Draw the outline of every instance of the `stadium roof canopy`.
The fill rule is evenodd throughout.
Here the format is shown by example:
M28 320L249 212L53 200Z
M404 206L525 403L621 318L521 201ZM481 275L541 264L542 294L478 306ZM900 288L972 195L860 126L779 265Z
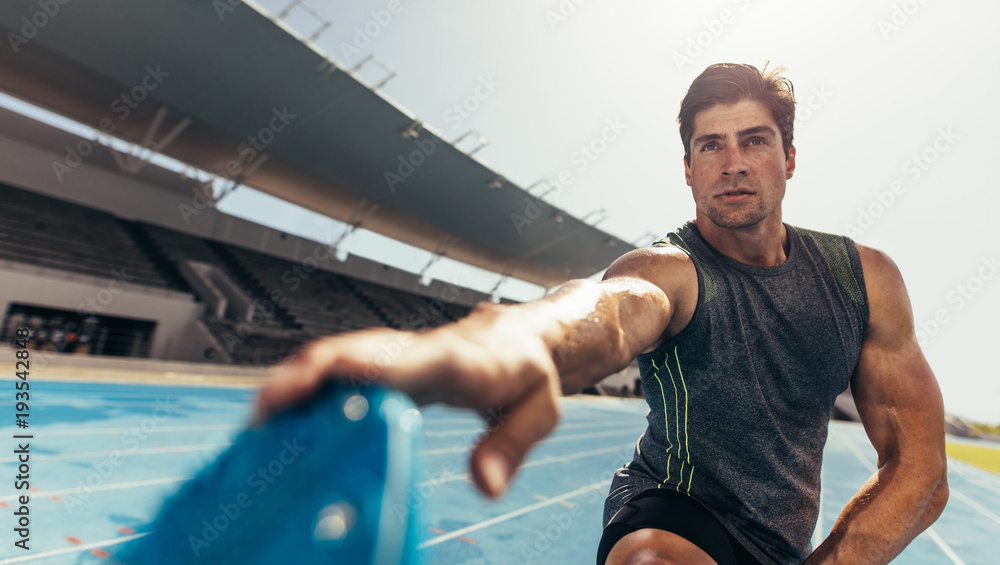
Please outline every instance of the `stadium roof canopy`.
M530 195L432 131L355 76L250 3L225 0L41 2L37 0L4 0L0 5L0 29L4 53L0 60L0 88L18 97L147 148L326 215L451 258L547 287L596 273L633 246Z

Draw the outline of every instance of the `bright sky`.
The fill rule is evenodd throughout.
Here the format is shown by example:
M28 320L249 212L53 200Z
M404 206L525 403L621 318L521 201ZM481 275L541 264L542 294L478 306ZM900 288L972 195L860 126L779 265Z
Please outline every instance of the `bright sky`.
M578 217L604 207L609 215L600 227L631 242L651 232L661 236L695 215L689 189L683 182L682 149L674 119L686 87L708 64L725 61L786 66L799 100L796 125L797 171L788 188L783 214L788 223L850 235L860 242L883 249L897 262L906 280L925 351L941 383L949 413L1000 422L1000 378L994 350L1000 331L1000 242L997 219L1000 205L997 177L983 168L998 158L1000 47L995 31L1000 4L968 1L914 0L811 2L784 0L717 0L709 3L648 0L363 1L309 4L333 25L315 42L338 62L351 67L370 53L397 74L382 92L452 140L473 129L491 142L476 155L523 188L568 168L576 179L555 202ZM350 242L350 250L420 270L427 252L402 251L360 234ZM600 135L609 119L625 125L620 137L584 167L578 149ZM489 289L497 275L481 279L444 262L434 265L431 275ZM456 111L484 79L497 85L464 116ZM316 29L316 22L297 7L285 21L307 36ZM537 298L542 290L508 282L503 294L521 299ZM376 67L364 67L361 76L375 83L385 75ZM278 13L286 0L264 1L263 7Z
M491 141L476 156L522 188L570 169L576 180L554 202L577 217L606 208L602 228L626 240L647 243L694 217L693 202L683 179L682 152L675 117L688 84L709 64L726 61L786 66L799 100L796 124L797 170L788 187L783 214L788 223L850 235L860 242L883 249L897 262L906 280L925 351L941 383L949 413L1000 423L1000 375L994 355L1000 311L1000 250L997 223L1000 201L996 177L983 167L998 158L1000 47L994 24L1000 20L1000 4L965 0L850 0L833 3L784 0L716 0L708 3L649 0L355 0L351 2L306 1L332 24L315 43L343 66L351 67L370 53L397 74L381 91L452 141L472 129ZM338 233L340 224L290 208L276 209L265 197L242 188L225 199L222 209L321 240ZM350 251L417 272L430 255L361 231L347 240ZM431 276L489 291L499 277L444 260L431 267ZM609 122L620 124L621 134L590 161L578 151L599 136ZM502 294L520 300L539 298L544 290L517 280L504 284ZM298 6L285 21L308 37L319 25ZM367 65L359 75L373 84L384 78L384 71ZM289 0L262 0L261 5L273 14L281 11ZM474 111L455 111L465 103Z

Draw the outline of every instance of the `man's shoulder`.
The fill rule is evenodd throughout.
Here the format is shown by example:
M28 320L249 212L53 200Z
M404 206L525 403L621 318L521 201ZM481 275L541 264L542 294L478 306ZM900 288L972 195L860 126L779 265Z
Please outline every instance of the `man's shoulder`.
M604 278L610 278L624 276L637 276L641 278L653 277L657 278L676 271L685 271L689 268L693 269L694 265L690 255L680 247L672 245L653 245L635 249L620 256L607 270Z

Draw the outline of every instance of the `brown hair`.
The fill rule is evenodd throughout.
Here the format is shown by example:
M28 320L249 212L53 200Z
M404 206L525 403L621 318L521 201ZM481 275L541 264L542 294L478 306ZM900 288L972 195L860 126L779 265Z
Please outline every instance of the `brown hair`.
M681 109L677 119L680 126L680 133L684 148L684 161L690 163L690 143L693 135L694 119L698 113L717 104L734 104L747 100L759 102L768 108L779 130L786 158L792 145L795 105L793 85L790 80L779 75L786 69L778 67L768 71L766 67L762 70L747 64L720 63L711 65L693 81L681 103Z

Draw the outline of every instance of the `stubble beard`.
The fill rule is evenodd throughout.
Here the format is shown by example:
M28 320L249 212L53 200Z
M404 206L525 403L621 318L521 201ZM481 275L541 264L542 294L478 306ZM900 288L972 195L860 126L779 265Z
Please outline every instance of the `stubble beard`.
M763 195L765 191L757 184L738 179L734 179L731 183L714 191L713 194L732 188L738 188L741 184L754 192L751 201L738 205L729 205L716 203L713 195L702 210L706 217L718 227L728 229L746 229L756 226L766 219L772 211Z

